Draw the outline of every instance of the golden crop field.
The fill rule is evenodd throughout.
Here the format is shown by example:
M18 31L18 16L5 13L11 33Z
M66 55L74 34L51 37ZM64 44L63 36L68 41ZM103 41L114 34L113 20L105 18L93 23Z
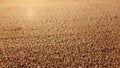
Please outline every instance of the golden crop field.
M119 7L120 2L116 0L108 0L110 1L102 0L101 1L95 0L65 0L67 1L61 0L57 1L53 0L40 0L42 1L36 0L15 0L0 0L0 68L119 68L120 66L120 5Z

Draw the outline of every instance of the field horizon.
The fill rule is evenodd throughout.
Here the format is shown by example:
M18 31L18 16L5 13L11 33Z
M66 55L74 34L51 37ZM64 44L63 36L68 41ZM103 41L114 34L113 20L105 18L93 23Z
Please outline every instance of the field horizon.
M56 2L55 0L46 0L42 1L34 0L20 0L10 0L12 1L6 0L0 0L0 5L1 3L0 10L0 68L119 68L120 66L120 11L120 5L119 7L120 2L115 2L118 0L112 0L108 1L104 0L100 1L96 0L83 0L85 1L79 0L60 0Z

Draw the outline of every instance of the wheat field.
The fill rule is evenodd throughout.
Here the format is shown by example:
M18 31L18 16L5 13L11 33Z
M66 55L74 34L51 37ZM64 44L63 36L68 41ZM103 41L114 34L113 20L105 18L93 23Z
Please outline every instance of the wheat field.
M120 66L120 11L120 5L119 7L120 2L116 0L108 0L110 1L102 0L101 1L95 0L84 0L86 1L78 0L70 0L62 1L64 0L58 1L49 0L41 1L37 0L33 1L25 0L26 1L20 0L16 1L12 0L13 1L5 0L0 0L0 68L119 68Z

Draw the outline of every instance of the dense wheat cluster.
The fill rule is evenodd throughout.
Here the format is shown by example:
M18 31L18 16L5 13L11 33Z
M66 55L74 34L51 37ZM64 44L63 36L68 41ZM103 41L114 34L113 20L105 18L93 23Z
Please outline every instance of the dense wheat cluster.
M47 3L40 3L37 0L32 3L32 0L31 3L26 0L26 3L22 2L14 2L14 4L8 2L7 0L3 1L1 0L0 13L0 68L119 68L120 66L120 13L120 9L119 2L113 1L108 1L100 0L102 1L93 0L79 1L81 0L61 2L56 2L52 0L51 1L47 1Z

